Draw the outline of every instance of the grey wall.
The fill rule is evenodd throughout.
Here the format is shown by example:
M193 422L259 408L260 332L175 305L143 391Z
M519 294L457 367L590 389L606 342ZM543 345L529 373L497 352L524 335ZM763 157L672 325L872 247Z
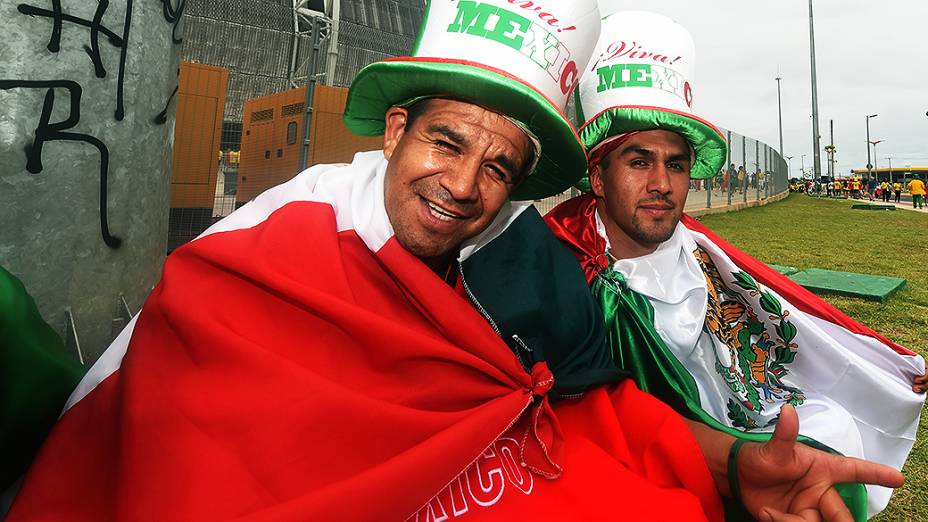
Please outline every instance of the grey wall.
M174 119L172 94L177 84L177 58L182 28L174 27L183 0L111 0L100 14L100 3L83 0L61 0L61 13L92 23L95 15L103 14L96 42L89 27L57 16L50 2L44 0L0 1L0 179L0 264L20 278L35 298L45 319L64 336L65 308L72 308L81 347L88 362L94 360L111 341L121 293L134 313L158 278L164 258ZM108 194L101 207L101 180ZM156 118L167 107L163 122ZM126 39L127 18L132 18ZM49 115L43 126L43 110Z

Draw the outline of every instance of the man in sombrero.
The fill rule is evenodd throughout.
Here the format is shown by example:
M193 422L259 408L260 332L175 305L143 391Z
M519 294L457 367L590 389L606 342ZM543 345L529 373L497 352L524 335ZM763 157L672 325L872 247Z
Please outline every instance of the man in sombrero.
M563 203L545 218L556 235L574 252L605 315L610 346L618 363L633 374L639 387L666 402L689 419L740 441L766 440L783 421L781 406L794 406L801 421L800 440L815 448L880 462L900 470L914 442L923 396L925 364L921 357L866 328L760 262L729 245L683 212L690 180L713 177L726 162L726 144L717 127L692 114L694 42L686 29L664 16L645 12L624 12L605 17L599 44L578 88L578 112L585 123L578 132L589 150L589 182L592 193ZM846 504L859 520L886 507L891 490L854 484L841 487Z
M344 122L358 134L384 134L384 150L358 154L349 166L316 166L258 197L170 256L161 280L140 313L85 378L24 482L8 520L467 520L720 520L729 477L744 491L752 512L762 517L834 510L833 484L853 479L898 486L903 478L897 471L796 446L794 412L773 443L745 446L730 470L703 456L729 452L725 439L693 433L677 414L639 389L614 364L605 342L602 318L573 257L550 233L530 200L563 191L581 177L586 161L582 145L561 112L590 56L601 26L596 1L552 2L543 10L500 1L431 1L414 55L372 64L357 75L348 97Z

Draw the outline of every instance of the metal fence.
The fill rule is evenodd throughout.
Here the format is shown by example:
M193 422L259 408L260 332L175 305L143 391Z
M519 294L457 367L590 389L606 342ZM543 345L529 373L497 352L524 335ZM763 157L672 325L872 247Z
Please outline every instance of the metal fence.
M734 206L767 199L772 196L788 191L789 184L787 163L774 148L758 140L725 129L721 129L728 143L728 156L724 166L715 178L707 180L692 180L686 206L687 211Z
M324 93L317 107L317 86L346 87L364 65L410 51L423 16L425 0L337 0L340 11L337 23L323 13L331 2L300 0L187 0L184 12L176 137L168 245L168 251L191 239L259 192L296 174L300 165L316 158L326 161L348 161L357 150L379 148L370 140L356 139L326 129L340 125L341 101L337 94ZM221 85L222 96L211 92L214 85Z
M356 152L380 148L378 139L351 137L341 122L345 90L357 72L368 63L410 52L423 15L425 0L340 0L338 17L332 17L331 2L300 0L188 0L183 22L184 34L176 137L168 250L188 241L262 191L297 174L303 164L348 162ZM786 161L768 145L724 129L730 147L725 169L714 179L692 182L686 210L732 206L765 199L788 190ZM535 204L544 213L577 192L569 191Z

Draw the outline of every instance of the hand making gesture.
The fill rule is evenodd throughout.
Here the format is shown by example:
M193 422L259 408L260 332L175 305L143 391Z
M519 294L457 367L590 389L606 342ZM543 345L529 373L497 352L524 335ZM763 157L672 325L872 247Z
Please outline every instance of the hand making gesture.
M903 485L904 477L900 472L891 467L859 459L827 453L798 442L799 419L794 407L783 405L772 439L765 443L744 443L735 456L734 467L737 471L737 477L728 476L729 452L735 438L693 421L688 422L704 453L710 470L722 495L739 497L748 512L760 522L853 521L853 517L834 486L841 483L855 483L872 484L895 488ZM730 491L735 483L741 494Z

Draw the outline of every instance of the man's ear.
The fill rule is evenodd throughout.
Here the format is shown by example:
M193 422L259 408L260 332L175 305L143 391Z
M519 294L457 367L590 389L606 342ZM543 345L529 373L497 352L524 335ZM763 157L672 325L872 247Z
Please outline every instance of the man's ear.
M590 183L593 194L600 198L604 197L603 170L600 164L598 162L597 164L589 166L589 173Z
M385 128L383 140L384 157L388 160L392 157L393 152L405 133L408 114L407 108L397 107L395 106L388 109L385 114Z

